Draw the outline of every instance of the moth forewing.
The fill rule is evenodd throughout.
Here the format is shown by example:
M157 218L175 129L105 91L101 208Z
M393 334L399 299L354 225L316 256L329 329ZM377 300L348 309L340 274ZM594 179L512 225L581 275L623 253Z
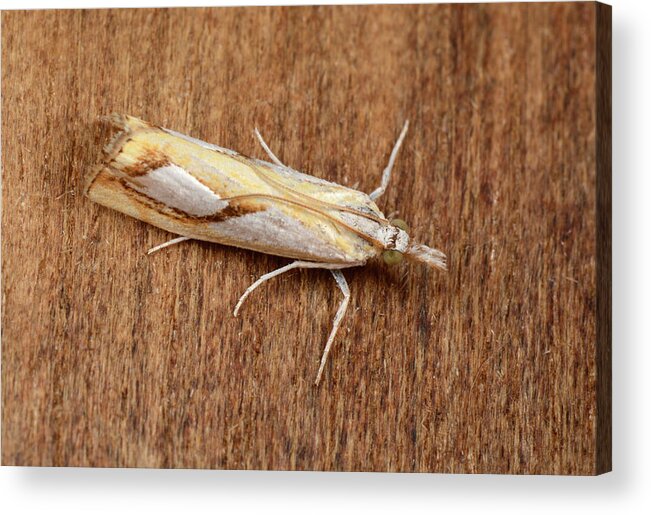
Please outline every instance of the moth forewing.
M91 200L181 236L156 247L152 251L189 239L209 241L299 260L259 278L242 296L235 309L236 314L247 295L265 281L293 268L323 268L331 270L344 296L323 353L316 383L320 379L330 347L347 306L350 294L346 281L339 269L361 265L383 253L387 263L400 261L395 258L403 255L431 266L445 270L445 255L440 251L412 242L401 224L392 225L374 202L386 189L398 150L406 134L407 123L403 129L382 175L382 185L370 195L296 171L286 166L274 155L256 130L256 135L274 163L243 156L236 152L124 115L113 115L109 120L118 131L104 150L104 160L88 176L85 191Z
M360 205L379 219L382 215L372 201L361 203L362 193L296 172L280 171L276 165L247 158L231 151L179 136L131 117L113 118L122 131L106 149L107 160L88 182L87 193L92 200L176 234L281 256L318 262L360 264L377 255L376 246L339 220L337 208L350 209ZM316 194L323 192L323 200Z

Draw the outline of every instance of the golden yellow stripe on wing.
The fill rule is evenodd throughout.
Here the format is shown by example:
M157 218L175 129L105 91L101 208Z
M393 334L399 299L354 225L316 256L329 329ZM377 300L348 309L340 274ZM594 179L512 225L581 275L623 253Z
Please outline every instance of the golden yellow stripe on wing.
M383 226L389 226L390 222L384 218L349 207L322 200L312 195L299 191L276 180L278 176L274 168L266 167L262 168L257 164L242 156L233 157L239 160L279 193L284 193L294 199L288 198L279 194L275 195L248 194L230 198L234 199L252 197L264 197L287 203L293 204L317 214L331 222L338 230L343 229L351 232L375 246L382 247L382 243L366 232L354 227L331 212L338 213L348 213L365 219ZM331 190L339 190L349 194L364 197L367 202L369 211L374 208L380 214L378 207L365 195L359 192L333 184ZM311 183L303 183L294 187L298 187Z
M247 194L234 197L228 197L221 200L232 202L236 202L251 198L260 198L294 205L300 208L311 212L326 219L334 224L352 232L370 243L375 244L376 240L370 236L344 222L332 215L316 207L310 206L305 203L276 195L260 194ZM346 211L369 219L375 221L373 217L366 216L362 213L360 213L351 209ZM337 206L333 206L333 209L341 210ZM380 221L389 224L387 220L378 220Z
M247 163L258 175L259 177L272 186L293 196L303 200L302 204L308 201L316 203L326 209L343 212L347 212L376 222L382 225L388 225L389 221L383 218L367 213L362 212L356 209L345 206L334 204L331 202L324 201L312 195L298 191L275 180L260 170L258 165Z

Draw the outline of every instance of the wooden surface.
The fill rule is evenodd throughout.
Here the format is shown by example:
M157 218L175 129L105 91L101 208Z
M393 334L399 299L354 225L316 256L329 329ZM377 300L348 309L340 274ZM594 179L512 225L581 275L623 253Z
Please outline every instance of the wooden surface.
M610 92L610 9L593 3L3 12L2 17L3 300L2 307L2 464L9 465L594 474L610 470ZM451 269L446 275L415 265L390 270L380 263L348 272L352 301L319 388L311 386L340 295L327 271L291 272L252 294L237 320L230 316L237 298L255 277L285 264L288 260L204 243L188 242L147 258L146 249L171 237L160 230L91 203L80 194L84 175L95 161L102 141L92 121L116 110L258 157L264 156L251 135L256 124L282 160L298 169L366 191L374 189L403 120L412 121L389 191L379 204L386 214L396 210L411 224L413 236L448 253Z

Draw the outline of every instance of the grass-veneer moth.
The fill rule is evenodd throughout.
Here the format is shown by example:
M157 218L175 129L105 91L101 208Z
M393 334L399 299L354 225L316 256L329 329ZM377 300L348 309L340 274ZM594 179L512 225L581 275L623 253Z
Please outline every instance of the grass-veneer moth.
M374 203L386 190L397 154L409 127L407 122L392 150L378 189L368 194L299 172L285 165L273 154L256 129L255 134L271 162L246 157L237 153L125 115L113 115L107 119L119 130L104 150L104 160L88 176L85 192L91 200L180 236L151 249L149 253L182 241L194 239L223 244L294 259L291 263L262 276L244 291L234 310L235 317L247 295L265 281L295 268L317 268L330 270L344 297L339 307L323 352L315 383L319 383L332 344L349 302L350 290L341 269L363 265L381 255L387 264L396 264L403 256L441 270L446 270L446 257L442 252L412 241L406 231L406 224L400 220L389 221Z

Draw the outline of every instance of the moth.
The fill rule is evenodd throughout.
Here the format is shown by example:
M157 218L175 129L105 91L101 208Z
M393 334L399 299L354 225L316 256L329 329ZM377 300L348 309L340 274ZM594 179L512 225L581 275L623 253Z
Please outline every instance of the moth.
M235 306L234 317L238 314L244 300L261 284L290 270L300 268L329 269L343 295L323 351L315 382L319 384L332 344L350 300L350 290L341 269L364 265L371 259L382 256L387 264L397 264L404 257L446 271L446 256L440 251L412 241L402 220L388 220L374 202L386 191L398 152L407 133L408 121L404 126L392 150L379 187L369 194L299 172L283 164L268 147L257 129L253 132L271 161L259 160L143 121L131 116L115 114L106 119L117 131L104 150L102 162L87 175L85 194L93 201L180 236L147 251L150 253L180 242L193 239L222 244L293 259L291 263L262 276L246 289Z

